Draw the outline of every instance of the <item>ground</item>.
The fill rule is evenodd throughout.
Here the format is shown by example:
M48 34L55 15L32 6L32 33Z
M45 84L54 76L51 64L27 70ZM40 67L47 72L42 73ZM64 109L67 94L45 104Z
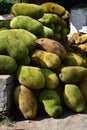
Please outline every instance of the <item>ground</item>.
M12 126L1 125L0 128L0 130L87 130L87 110L83 113L75 113L70 110L68 110L66 109L63 113L63 115L62 115L56 119L50 117L44 113L39 112L39 116L36 119L32 120L26 120L21 117L22 116L18 117L17 118L12 124Z

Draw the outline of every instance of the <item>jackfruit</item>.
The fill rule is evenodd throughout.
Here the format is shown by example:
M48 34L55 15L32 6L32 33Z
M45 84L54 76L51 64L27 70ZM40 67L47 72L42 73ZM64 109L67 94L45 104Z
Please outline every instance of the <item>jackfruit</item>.
M31 89L40 89L44 88L45 84L45 78L40 68L39 67L27 66L22 66L24 65L20 66L19 67L17 71L17 78L20 84L21 84Z
M43 17L42 17L39 19L37 20L45 26L50 27L50 26L53 22L52 21L52 16L47 13L44 13Z
M69 66L80 66L87 67L87 59L83 58L83 57L80 53L80 55L77 53L71 53L73 52L67 54L67 58L65 62L64 61L64 65Z
M75 44L79 44L87 42L87 34L84 34L80 36L75 40Z
M25 57L23 58L25 59L18 60L17 63L19 66L23 65L27 66L30 65L31 61L31 59L29 55Z
M43 68L47 68L52 69L58 68L61 62L60 58L58 58L60 57L55 54L50 52L48 52L41 50L34 50L31 55L31 61L33 65Z
M59 42L58 41L47 38L40 38L35 41L36 43L36 47L39 49L45 50L45 51L54 53L55 54L59 56L61 60L62 61L66 60L67 54L67 52L64 46Z
M65 83L79 83L87 77L87 69L85 67L79 66L65 66L67 67L63 67L61 70L61 73L59 75L60 80Z
M13 38L15 37L9 36L8 35L7 41L8 39L8 44L6 44L6 50L9 56L10 56L17 60L20 60L26 57L27 55L28 57L29 51L27 47L21 39L20 40Z
M61 101L59 97L59 96L55 90L43 90L40 95L40 100L43 105L45 110L48 115L54 118L56 118L60 115L62 114L63 110L61 106Z
M39 36L42 37L53 39L54 37L54 32L51 28L44 26L42 27L44 28L42 34Z
M28 16L33 17L31 18L37 19L41 18L44 14L44 11L42 7L41 9L41 6L35 4L25 3L17 3L13 5L11 9L11 13L15 16L21 15Z
M59 16L63 16L64 15L66 11L64 7L56 3L52 2L45 2L47 3L42 3L41 6L44 10L44 12L49 13L57 14Z
M36 118L37 112L37 102L35 97L32 91L33 90L31 90L28 88L22 85L17 86L14 90L14 94L13 92L14 96L14 101L16 105L16 106L22 114L23 115L25 119L32 119Z
M55 73L49 69L41 69L43 74L44 74L45 80L45 87L46 87L50 89L54 89L58 87L59 83L59 79L57 75L55 74L57 73Z
M87 78L86 78L79 84L78 85L78 86L84 98L86 105L87 103Z
M13 58L10 56L4 55L0 55L0 74L11 74L15 73L18 67L17 63L14 58Z
M67 106L72 110L76 112L82 112L86 109L86 105L82 94L78 86L74 84L66 84L64 90L64 100Z
M19 15L21 16L17 16L13 18L10 22L10 27L14 29L24 29L29 31L37 36L38 36L42 33L43 29L43 25L38 21L28 16L27 16Z

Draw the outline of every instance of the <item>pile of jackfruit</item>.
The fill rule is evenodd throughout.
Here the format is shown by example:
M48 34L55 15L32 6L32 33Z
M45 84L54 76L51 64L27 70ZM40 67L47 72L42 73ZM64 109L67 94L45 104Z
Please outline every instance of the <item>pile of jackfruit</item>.
M77 31L78 32L72 33L74 34L69 35L68 40L68 44L71 49L75 52L75 51L79 53L81 53L86 56L87 56L87 34L85 33L83 33L83 34Z
M48 3L44 3L41 5L26 3L18 3L13 5L11 9L11 13L15 16L14 17L11 22L10 24L10 21L5 21L6 23L6 25L3 21L3 25L1 21L0 25L0 29L2 27L10 28L14 28L21 29L19 28L25 29L36 35L38 38L42 37L46 37L54 39L60 41L58 40L63 40L67 35L69 32L69 19L70 15L68 11L62 6L61 6L58 4L50 2L46 2Z
M14 18L10 22L10 28L1 29L0 34L0 74L12 74L16 76L17 83L14 89L13 96L14 102L17 109L21 112L25 119L34 119L37 117L38 111L45 111L50 117L57 118L63 114L64 107L66 106L73 111L78 113L80 112L84 112L86 108L87 100L87 59L84 55L70 51L72 49L67 50L62 44L58 35L58 39L54 38L55 34L62 34L61 35L61 39L65 37L68 31L64 31L63 29L68 30L65 20L63 18L67 11L61 6L57 4L51 2L47 2L40 5L22 3L14 4L12 7L12 14L14 14ZM64 22L59 22L59 19ZM59 33L58 32L59 29Z

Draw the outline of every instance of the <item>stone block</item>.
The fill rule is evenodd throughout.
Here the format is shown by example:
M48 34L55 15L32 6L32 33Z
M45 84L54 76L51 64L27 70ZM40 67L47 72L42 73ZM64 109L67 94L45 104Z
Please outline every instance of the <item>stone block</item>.
M13 104L13 92L15 85L15 79L13 75L0 75L0 114L3 115L4 114L9 115L11 113Z

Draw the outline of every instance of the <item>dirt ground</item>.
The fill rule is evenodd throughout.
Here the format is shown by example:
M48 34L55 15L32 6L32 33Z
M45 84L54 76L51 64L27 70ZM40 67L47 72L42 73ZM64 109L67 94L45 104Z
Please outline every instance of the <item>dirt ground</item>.
M66 110L62 113L64 114L59 117L60 118L55 119L50 117L45 113L43 113L39 112L38 117L36 119L32 120L26 120L22 117L20 115L16 115L15 122L13 122L12 126L1 125L0 128L0 130L87 130L87 110L83 113L75 113L70 110L64 109Z

